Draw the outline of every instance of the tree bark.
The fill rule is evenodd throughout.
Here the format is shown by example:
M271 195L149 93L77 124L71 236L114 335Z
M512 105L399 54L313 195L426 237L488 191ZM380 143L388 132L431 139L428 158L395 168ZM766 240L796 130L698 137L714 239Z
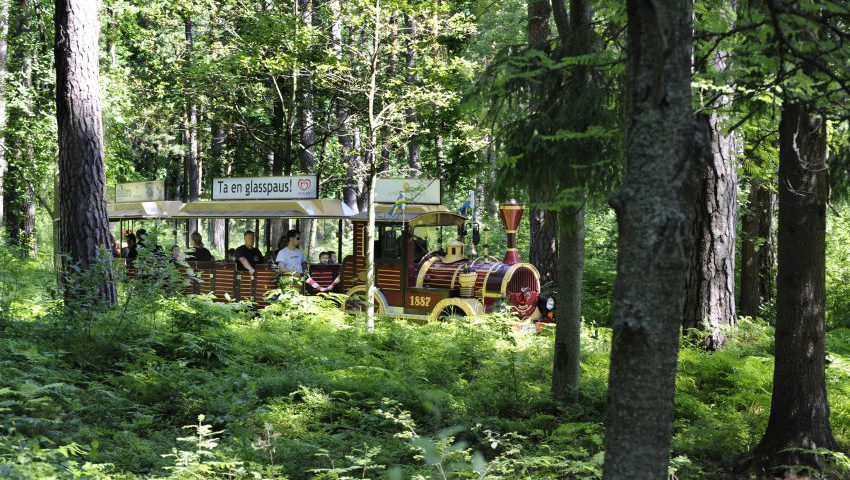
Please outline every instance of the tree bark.
M760 271L758 242L761 237L759 217L757 211L757 204L760 186L757 182L751 180L750 190L747 201L747 213L742 216L741 225L741 260L740 289L741 293L740 300L740 314L754 318L758 316L761 303L760 292L760 280L759 275Z
M723 124L727 121L726 115L718 113L717 108L728 105L732 100L726 95L721 95L710 108L712 112L700 116L699 121L705 122L711 137L711 148L707 155L707 166L704 172L704 186L700 199L696 223L697 246L692 255L689 270L688 293L685 309L683 325L685 329L700 328L707 330L706 348L717 349L725 342L723 327L737 325L735 298L735 277L737 194L738 181L735 163L736 141L734 134L725 132ZM711 69L716 72L725 72L730 64L730 53L717 49L708 61L709 65L696 65L697 70Z
M770 416L765 434L754 452L754 460L758 470L773 474L784 472L790 465L806 465L820 469L822 465L817 455L790 449L838 449L829 421L830 412L825 383L825 254L826 204L829 192L826 164L826 123L823 117L810 112L807 105L786 99L780 121L778 251L778 259L775 344L775 362Z
M693 233L694 206L703 168L699 142L707 142L707 134L703 131L698 143L691 100L692 3L673 0L628 0L625 159L625 176L622 189L609 199L617 214L619 232L617 270L613 311L613 334L608 395L605 457L603 475L606 480L667 478L674 405L675 374L686 286L687 253L694 248L695 240Z
M585 209L583 204L573 209L574 214L565 209L559 212L558 249L560 266L558 279L557 314L552 381L552 393L554 398L565 402L573 400L579 383L580 365L581 314L585 235Z
M9 17L9 0L2 0L0 3L0 226L4 221L4 215L3 204L4 196L3 183L8 161L6 155L7 144L6 137L7 103L6 105L5 90L7 71L8 35Z
M582 286L584 263L584 204L586 196L583 183L567 175L560 183L563 187L572 189L578 187L574 205L562 208L557 217L552 211L546 221L560 220L558 245L555 254L558 263L556 272L558 281L556 300L556 326L552 388L553 397L566 403L572 401L579 384ZM553 1L553 10L559 30L560 44L558 52L568 55L584 55L593 52L592 17L588 3L584 0L570 0L570 17L565 19L566 13L561 2ZM579 111L578 105L582 97L588 94L590 71L586 66L576 65L572 70L567 86L565 110L570 111ZM574 131L585 131L589 124L585 115L578 113L570 117L566 127ZM562 29L569 28L569 34Z
M202 171L201 158L199 154L198 135L197 127L198 123L198 115L194 92L190 89L185 94L187 99L185 128L184 133L184 140L186 151L184 167L187 186L186 197L188 201L197 201L200 197L202 185ZM193 22L187 16L184 20L184 29L186 45L186 62L187 68L191 66L193 52L194 36ZM198 228L198 220L192 220L189 229L195 232Z
M224 163L224 152L226 137L226 130L223 123L217 122L212 127L211 156L214 163L225 176L229 176L230 162ZM213 244L216 250L225 253L225 219L213 219Z
M301 102L299 103L298 110L301 127L300 143L302 148L301 161L301 170L307 173L315 173L315 132L313 90L312 80L308 69L303 79L301 85ZM312 25L313 17L313 8L311 0L298 0L299 11L303 25L308 27Z
M774 219L776 215L776 193L768 187L762 187L759 192L757 201L759 216L759 230L764 236L764 241L759 250L759 276L760 282L759 291L762 305L772 301L775 275L775 258L776 232L774 226Z
M737 325L735 298L735 247L737 207L737 175L734 163L735 148L732 134L722 134L722 116L712 113L702 119L711 135L711 151L706 153L708 166L704 172L704 186L701 192L695 226L697 241L689 268L688 291L683 324L684 328L704 328L708 333L705 346L711 349L720 348L725 340L722 327Z
M741 315L755 317L759 315L760 305L770 302L772 295L773 273L773 253L774 235L772 230L774 203L773 199L775 195L769 187L761 184L757 181L751 180L750 191L747 201L747 214L742 217L741 265Z
M56 103L59 151L61 251L84 270L91 268L98 260L99 249L111 250L113 239L110 231L106 206L106 189L99 81L98 48L99 27L98 16L99 2L88 0L55 0L55 29ZM108 275L99 289L98 296L104 302L114 304L117 297L113 277ZM104 267L111 273L109 264Z
M529 260L539 271L542 283L550 283L557 279L558 250L557 246L558 224L557 213L539 208L538 204L547 201L548 191L536 188L529 189L529 197L531 205L529 214L530 240ZM548 54L550 50L549 45L551 33L550 25L551 9L549 0L529 0L527 6L528 40L529 48ZM534 79L531 89L531 97L529 111L529 118L539 118L539 112L547 96L544 80Z
M34 162L34 150L30 139L25 137L28 124L40 114L40 107L34 100L33 69L38 53L32 45L36 40L31 37L33 14L29 1L21 1L18 7L16 24L13 37L12 55L8 59L20 72L19 90L22 94L17 97L17 106L10 109L4 134L6 147L5 171L3 177L3 207L8 244L13 247L18 254L25 257L35 257L37 250L35 231L35 204L34 195L30 190L26 174Z
M408 162L412 177L417 178L421 173L421 146L419 142L419 138L416 112L412 109L408 109L407 116L407 122L414 127L414 133L410 135L408 142ZM416 82L414 67L416 59L416 51L412 46L408 46L405 57L406 75L406 82L410 85L414 85ZM404 24L410 38L414 38L417 34L417 25L410 15L404 15Z
M342 156L345 163L348 182L343 189L343 201L351 208L357 210L359 206L358 198L362 196L362 160L359 150L359 135L349 118L350 111L343 99L336 99L335 104L335 114L337 121L338 140L341 146ZM336 56L341 60L343 47L342 28L341 0L327 0L332 19L331 31L332 47Z

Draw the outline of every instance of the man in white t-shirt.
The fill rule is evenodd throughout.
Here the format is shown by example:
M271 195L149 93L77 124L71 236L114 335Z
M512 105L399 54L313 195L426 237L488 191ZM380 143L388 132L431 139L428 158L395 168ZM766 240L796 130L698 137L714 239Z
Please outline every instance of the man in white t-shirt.
M299 230L289 230L286 235L287 241L287 245L278 252L275 260L281 273L292 273L303 274L303 266L305 259L303 252L299 249L301 237Z

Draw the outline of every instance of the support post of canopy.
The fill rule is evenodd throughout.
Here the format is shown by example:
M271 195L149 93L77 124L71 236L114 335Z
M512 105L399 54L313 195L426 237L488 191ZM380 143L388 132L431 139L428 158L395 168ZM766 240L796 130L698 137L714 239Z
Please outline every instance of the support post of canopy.
M224 232L224 252L225 260L228 260L229 242L229 231L230 221L229 219L225 219L224 223L225 227Z
M342 256L343 235L344 219L339 219L338 224L338 228L337 235L338 239L337 250L338 248L337 255L337 262L341 262L343 257Z

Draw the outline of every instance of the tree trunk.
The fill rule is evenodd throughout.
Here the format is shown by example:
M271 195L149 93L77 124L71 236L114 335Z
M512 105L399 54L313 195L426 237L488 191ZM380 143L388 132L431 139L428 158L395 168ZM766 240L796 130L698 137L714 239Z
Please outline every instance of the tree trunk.
M584 204L586 196L582 183L567 175L560 183L563 187L571 189L578 187L574 205L565 207L555 217L555 212L548 213L547 222L560 221L558 250L552 254L558 262L553 273L557 275L558 285L556 300L556 326L552 389L553 397L566 403L572 401L579 384L582 286L584 263ZM560 45L558 51L570 55L586 55L594 50L591 12L586 0L571 0L569 19L561 4L554 2L553 12L559 29ZM590 81L590 72L586 66L576 65L572 70L567 86L565 110L580 111L578 105L583 96L587 95ZM567 123L567 128L574 131L585 131L589 124L585 115L575 114Z
M408 162L412 177L417 178L421 173L421 146L419 143L418 125L417 124L418 119L415 111L408 109L407 116L407 122L411 125L413 125L414 133L410 135L408 143ZM412 46L408 46L405 57L406 75L406 81L409 85L413 85L417 82L414 72L414 67L416 59L416 52ZM417 25L410 15L404 15L404 24L410 38L414 38L417 34Z
M199 200L202 186L202 171L201 158L199 154L198 135L197 127L198 121L197 105L195 101L195 94L191 88L185 94L187 99L186 116L186 127L184 131L184 140L186 151L184 167L187 186L186 195L187 200L191 202ZM193 37L194 33L192 20L186 16L184 20L184 29L186 45L186 66L191 68L194 41ZM189 230L198 231L198 219L190 220Z
M560 267L558 279L557 314L552 381L552 393L554 398L563 401L572 401L579 382L580 365L581 312L584 259L585 227L584 223L585 209L583 205L574 209L571 216L567 210L561 210L559 217L560 221L558 236L559 258Z
M363 190L361 185L362 171L362 161L359 151L359 134L353 126L349 118L350 110L343 100L337 99L335 107L335 114L337 121L338 140L341 146L341 153L346 166L346 171L348 178L348 182L343 189L343 200L351 209L358 209L358 198ZM327 0L332 19L331 31L332 47L336 56L342 59L342 27L341 0Z
M31 193L26 174L34 162L34 150L30 139L25 137L28 127L40 113L40 106L34 102L33 73L33 66L36 62L38 53L33 44L34 40L30 34L34 17L28 1L19 3L16 25L13 38L12 56L8 59L20 72L20 81L18 88L21 93L17 98L17 105L10 109L4 141L7 147L5 171L3 177L3 207L8 244L13 247L18 254L25 257L34 257L37 250L35 240L35 207L34 192Z
M750 190L747 202L747 213L742 216L741 225L741 260L740 289L741 293L740 300L740 314L754 318L758 316L761 302L760 291L760 280L759 275L760 269L758 241L761 237L759 217L757 211L757 204L760 186L756 181L751 180Z
M215 123L212 128L211 156L214 163L225 176L229 176L230 161L225 164L224 152L226 137L226 131L223 123ZM213 219L213 244L215 249L226 254L225 249L225 219Z
M667 479L674 406L675 374L686 287L687 253L694 248L695 240L692 231L696 193L701 187L702 155L696 142L694 116L691 104L692 3L673 0L628 0L625 160L625 176L622 189L609 199L617 214L619 232L617 270L613 311L613 334L608 395L605 458L602 476L606 479Z
M713 105L707 105L713 110L707 115L701 115L698 120L704 122L711 135L711 149L707 154L707 166L704 172L704 188L701 194L696 224L697 246L692 255L689 270L688 295L685 308L683 325L685 329L703 328L707 331L706 348L718 349L725 342L722 327L735 326L737 322L735 300L735 276L737 197L738 180L735 163L736 143L734 134L723 132L727 117L716 112L718 107L728 106L732 100L726 95L721 95ZM708 61L709 65L696 65L695 69L722 72L728 69L730 53L717 49Z
M558 224L557 213L540 209L537 204L550 200L547 196L549 192L541 189L530 189L529 196L531 205L529 215L530 237L530 244L529 261L537 268L541 276L541 282L545 284L556 280L558 256L557 243L557 231ZM527 6L528 40L529 48L546 54L550 51L549 44L551 34L550 23L551 9L549 0L529 0ZM544 81L535 79L531 87L531 95L529 115L532 119L537 117L547 95Z
M6 155L7 144L6 137L6 106L5 90L7 71L8 36L9 14L9 0L2 0L0 3L0 226L4 221L4 213L3 206L4 196L3 183L8 161Z
M711 349L719 348L725 340L721 327L737 325L735 302L735 245L737 206L737 177L733 158L735 153L734 140L731 134L723 135L720 128L721 117L713 113L703 119L711 135L711 150L706 157L709 165L704 174L704 186L700 196L696 225L697 244L692 255L689 268L688 297L685 306L683 328L705 328L708 333L706 346Z
M826 164L826 123L822 116L811 113L806 105L786 100L780 122L778 251L778 260L775 344L775 361L771 410L766 431L753 456L758 471L783 472L791 465L805 465L820 469L822 465L817 455L788 449L838 449L829 422L830 412L825 383L825 249L826 207L829 191Z
M446 161L445 155L444 142L444 138L441 133L437 133L434 144L437 174L439 178L444 174L444 170Z
M98 17L98 2L87 0L55 0L55 62L57 75L56 86L60 189L61 251L85 271L98 262L98 249L111 250L113 242L106 209L106 179L105 175L99 80L98 49L99 26ZM116 292L113 277L108 275L98 291L100 299L110 304L115 304Z
M315 133L314 116L313 83L308 70L303 79L301 85L301 101L298 107L301 129L300 141L302 149L301 160L301 168L304 173L315 173ZM299 10L303 24L309 28L312 24L313 13L311 0L298 0Z
M772 297L773 269L772 245L774 244L772 226L775 194L770 188L755 181L751 181L750 191L747 202L747 214L742 219L742 228L743 236L741 244L741 256L742 260L741 275L741 314L746 316L755 317L759 315L759 309L762 304L770 302Z
M764 187L759 190L757 201L759 217L759 230L764 236L764 240L759 250L759 291L762 304L770 303L773 298L775 256L776 234L774 226L774 220L776 208L776 193L769 188Z

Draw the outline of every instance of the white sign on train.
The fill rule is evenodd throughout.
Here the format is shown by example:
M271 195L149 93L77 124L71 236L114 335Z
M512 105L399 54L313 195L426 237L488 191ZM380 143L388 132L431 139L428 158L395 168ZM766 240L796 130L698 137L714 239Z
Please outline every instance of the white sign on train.
M394 203L398 200L401 193L404 193L404 202L414 204L426 204L437 205L441 204L440 179L400 178L380 178L376 180L375 202L380 203Z
M305 175L303 176L261 177L241 178L217 178L213 180L212 191L212 200L290 200L313 199L318 198L318 175Z
M120 183L115 186L115 202L137 202L160 201L165 200L165 187L164 180L157 180L155 181L125 183Z

